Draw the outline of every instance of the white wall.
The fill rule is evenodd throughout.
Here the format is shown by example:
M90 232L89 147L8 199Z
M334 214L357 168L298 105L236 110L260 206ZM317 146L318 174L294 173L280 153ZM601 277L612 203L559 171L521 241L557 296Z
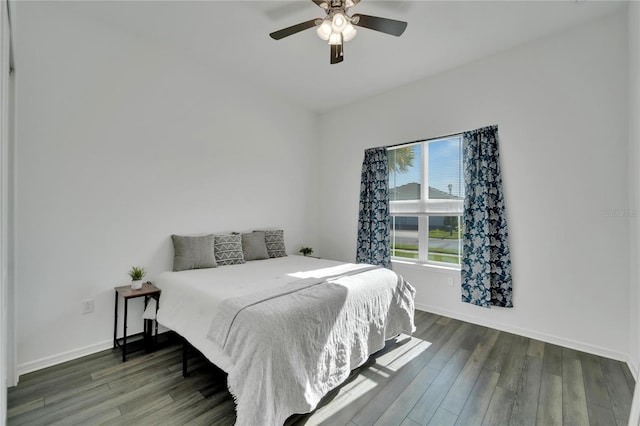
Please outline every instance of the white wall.
M127 284L126 272L133 264L147 267L151 277L171 268L173 251L169 235L284 227L288 250L294 254L301 245L318 245L316 190L319 170L315 160L319 154L317 117L230 78L200 67L166 48L89 20L64 13L61 4L41 2L19 2L17 13L17 92L17 211L18 367L21 373L110 346L112 337L114 286ZM81 300L95 299L95 313L81 316Z
M636 373L640 365L640 2L629 2L629 21L628 35L629 43L629 114L629 187L630 213L629 217L630 225L630 296L629 300L631 316L630 321L630 356L631 364Z
M640 382L638 374L640 367L640 2L629 2L628 18L629 60L629 167L630 230L629 239L630 263L630 295L629 299L630 311L629 364L636 377L636 384L629 419L629 425L638 425L640 416Z
M423 309L626 360L629 335L629 286L628 219L607 216L607 211L628 209L627 136L627 16L622 13L552 36L328 113L322 117L322 170L330 170L321 181L320 247L322 256L348 261L355 258L360 169L364 148L400 143L498 124L501 140L501 153L514 268L514 309L484 309L460 302L459 273L394 265L417 289L416 303ZM456 287L448 287L446 277L456 276Z
M9 238L7 237L9 204L9 159L10 135L9 126L11 118L10 69L10 61L9 24L6 1L2 0L0 4L0 424L5 424L7 416L7 387L10 381L8 377L12 375L10 370L12 345L10 339L10 331L13 325L10 314L11 310L8 266Z

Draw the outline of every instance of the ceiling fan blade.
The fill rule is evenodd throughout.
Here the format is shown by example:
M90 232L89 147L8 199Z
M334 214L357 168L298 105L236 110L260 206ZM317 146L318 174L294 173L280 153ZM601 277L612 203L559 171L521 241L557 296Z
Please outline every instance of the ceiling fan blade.
M316 26L317 19L314 19L301 23L270 33L271 38L276 39L274 40L279 40L283 38L313 27Z
M329 8L329 4L328 1L330 0L312 0L315 4L323 9L327 10Z
M338 45L330 45L330 54L331 52L330 60L330 64L336 64L342 62L344 59L344 54L343 45L342 43Z
M352 18L352 24L358 26L396 36L401 36L407 27L407 23L403 21L399 21L391 19L359 14L355 14Z

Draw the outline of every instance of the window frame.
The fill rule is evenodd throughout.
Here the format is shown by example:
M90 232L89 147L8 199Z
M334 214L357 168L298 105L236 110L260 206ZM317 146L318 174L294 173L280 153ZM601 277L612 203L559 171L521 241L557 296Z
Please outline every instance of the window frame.
M419 163L421 167L420 174L420 198L416 200L389 200L389 210L392 223L391 230L392 262L457 270L461 270L462 244L462 233L458 241L458 258L460 263L443 262L429 259L429 223L430 217L458 217L459 230L463 224L462 220L464 205L464 198L460 200L440 199L429 199L429 144L458 138L460 145L460 150L462 151L462 133L437 138L429 139L389 147L387 151L410 146L421 144ZM413 258L394 256L395 236L395 226L393 221L395 217L418 217L418 259ZM462 152L460 152L460 176L461 184L464 185L462 173Z

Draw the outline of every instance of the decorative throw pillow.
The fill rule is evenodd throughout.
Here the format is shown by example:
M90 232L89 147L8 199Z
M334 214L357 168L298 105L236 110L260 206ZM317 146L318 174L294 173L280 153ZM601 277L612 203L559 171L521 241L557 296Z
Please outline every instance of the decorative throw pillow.
M255 231L251 233L242 233L242 248L245 261L268 259L269 257L265 240L265 232L261 231Z
M223 234L221 235L215 235L215 258L219 266L220 265L228 265L241 264L245 263L242 248L242 240L240 234Z
M172 239L174 248L174 262L173 271L179 271L192 269L211 268L215 268L217 265L214 253L214 235L196 236L186 236L172 235Z
M285 245L284 241L283 230L265 230L265 241L267 248L268 253L270 258L285 257L287 256Z

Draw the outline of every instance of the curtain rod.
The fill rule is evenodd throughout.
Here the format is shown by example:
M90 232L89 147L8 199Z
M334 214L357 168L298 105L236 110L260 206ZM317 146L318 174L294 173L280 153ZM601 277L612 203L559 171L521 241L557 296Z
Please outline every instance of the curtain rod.
M441 136L434 137L425 139L421 139L409 142L406 142L389 145L383 146L383 147L388 149L404 145L408 145L423 142L430 141L438 139L442 139L460 135L461 135L465 132L455 132L457 133L453 133Z
M431 141L433 140L449 138L455 136L462 135L470 131L460 131L462 132L458 132L445 135L436 137L417 140L411 142L407 142L389 145L384 146L382 147L387 149L405 145L415 144L418 143ZM487 129L495 127L496 129L499 125L495 124L493 125L487 126L473 130L471 132L481 131Z

